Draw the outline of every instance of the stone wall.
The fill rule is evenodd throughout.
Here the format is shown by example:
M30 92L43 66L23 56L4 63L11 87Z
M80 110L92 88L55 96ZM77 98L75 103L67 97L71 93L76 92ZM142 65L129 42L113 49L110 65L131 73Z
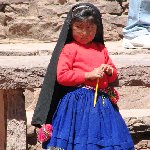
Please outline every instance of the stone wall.
M35 39L43 41L56 41L58 37L60 31L65 18L72 5L78 2L92 2L98 7L102 14L103 21L104 27L104 33L105 40L120 40L122 37L122 29L126 23L127 17L126 12L127 14L127 9L128 5L127 0L123 2L119 1L99 0L72 0L43 0L45 1L37 0L0 0L0 39L10 39L8 40L17 39Z

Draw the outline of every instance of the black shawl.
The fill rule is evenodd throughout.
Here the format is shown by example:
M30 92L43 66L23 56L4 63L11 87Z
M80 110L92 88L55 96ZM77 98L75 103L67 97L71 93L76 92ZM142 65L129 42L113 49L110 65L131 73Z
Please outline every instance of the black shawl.
M60 99L67 91L67 89L68 87L63 86L57 83L56 76L57 65L58 59L62 49L66 43L69 43L72 39L71 31L70 26L71 21L72 17L72 10L76 7L80 6L81 5L86 5L90 7L94 10L97 15L97 32L95 36L94 41L103 43L104 45L103 34L103 27L102 22L101 15L99 11L94 5L87 3L80 3L76 5L72 7L72 8L69 12L63 26L61 31L56 45L54 50L49 64L45 75L44 80L41 91L39 97L34 113L31 124L35 126L39 127L43 124L47 123L51 123L52 119L52 117L57 107L57 105Z

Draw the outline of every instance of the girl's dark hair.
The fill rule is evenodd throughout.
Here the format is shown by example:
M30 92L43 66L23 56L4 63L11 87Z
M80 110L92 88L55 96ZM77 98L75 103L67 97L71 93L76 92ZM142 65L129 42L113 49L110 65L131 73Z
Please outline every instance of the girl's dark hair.
M76 21L89 20L94 23L97 24L96 15L95 11L89 6L85 6L87 5L83 6L82 5L77 7L76 6L73 10L72 15L72 22Z
M71 43L69 42L73 41L72 32L71 26L73 22L77 21L88 20L96 24L97 26L97 31L94 39L92 40L96 42L102 42L100 43L104 44L103 37L103 28L101 16L99 10L95 8L95 9L89 5L84 4L80 4L72 8L72 14L71 18L70 27L69 29L67 38L66 43Z

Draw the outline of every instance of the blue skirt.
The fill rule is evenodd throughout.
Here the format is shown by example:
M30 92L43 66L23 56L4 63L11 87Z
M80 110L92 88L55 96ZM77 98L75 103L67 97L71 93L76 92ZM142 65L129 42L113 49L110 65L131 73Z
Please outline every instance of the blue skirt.
M81 88L75 88L70 92L67 93L60 101L56 111L54 115L52 124L53 128L53 133L52 138L43 144L43 149L50 149L50 147L57 147L61 148L65 150L134 150L134 145L131 137L127 127L118 110L116 106L111 103L107 94L99 91L96 105L94 108L94 90L85 88Z

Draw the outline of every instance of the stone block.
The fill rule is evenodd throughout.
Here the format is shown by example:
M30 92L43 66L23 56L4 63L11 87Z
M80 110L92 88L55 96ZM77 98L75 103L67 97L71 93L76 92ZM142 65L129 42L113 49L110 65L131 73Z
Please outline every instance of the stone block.
M34 17L27 18L23 17L18 17L17 19L12 22L9 22L8 27L8 35L13 38L14 37L21 37L19 36L24 37L28 37L26 36L30 37L32 33L30 30L30 29L36 25L38 21L38 19Z
M116 88L118 91L120 95L120 100L119 98L118 104L120 109L150 109L150 102L149 104L150 98L149 94L150 90L150 87L140 86L121 86L123 87L118 87Z
M95 5L96 6L97 6L102 14L112 14L115 15L113 14L117 15L116 14L120 15L122 12L123 11L121 6L120 5L117 1L111 1L101 0L103 1L100 0L94 3ZM92 3L92 0L91 1Z
M5 37L10 39L17 38L29 38L38 39L42 41L50 40L51 42L53 41L57 41L62 26L65 18L66 18L68 12L73 5L80 1L74 0L59 0L55 1L51 0L46 0L42 1L38 0L35 1L31 0L0 0L0 10L5 14L12 13L11 18L12 16L11 21L5 20L5 25L8 29L9 30L6 35L8 35ZM100 1L94 0L95 1L90 0L88 1L82 1L83 2L90 2L92 3L99 8L102 14L102 16L104 24L104 29L105 33L104 36L105 40L120 40L122 37L122 27L124 26L125 22L125 18L127 18L126 14L123 18L122 15L121 15L125 9L122 4L121 4L117 1L108 1L104 0ZM25 17L28 21L28 17L32 17L32 16L36 17L40 19L41 20L32 26L30 23L17 23L19 22L17 21L22 19L17 17L20 16ZM47 19L52 22L51 23L49 27L50 28L42 28L42 22L46 20Z
M0 76L1 76L0 81L2 81L0 85L1 90L7 88L5 89L12 88L10 89L23 88L40 88L42 85L43 80L46 70L47 67L50 60L50 56L0 56L0 65L1 69ZM150 65L149 55L144 54L146 55L112 55L111 57L113 61L116 65L118 69L119 77L118 75L119 81L119 86L145 86L149 87L150 86L150 82L149 80L150 76L149 71L150 73L150 68L149 63Z
M6 113L7 111L6 117L7 115L7 121L6 123L7 127L6 148L8 150L16 149L21 150L26 150L27 147L26 142L26 119L25 104L23 92L23 90L4 90L4 94L3 95L6 107Z
M5 39L6 37L6 28L0 24L0 39Z
M6 141L5 142L6 136L6 129L5 122L6 124L5 111L4 99L3 96L4 90L0 90L0 150L4 150L5 149Z
M6 18L5 13L1 12L0 13L0 24L4 26L5 24L5 22Z
M5 9L5 13L9 13L7 12L17 14L17 16L19 16L28 17L29 11L29 6L31 5L27 4L8 4L10 5L6 5Z
M25 3L29 3L31 1L29 0L0 0L0 4L12 4L12 3L16 4Z
M149 150L150 148L150 133L146 132L148 133L141 133L136 135L132 135L135 140L135 150Z
M118 40L122 39L122 30L126 23L127 19L127 17L125 16L112 15L108 14L103 14L102 18L103 18L104 34L104 36L107 41L111 41L112 40L112 36L113 36L113 40L119 41Z
M35 88L33 89L25 89L24 95L25 97L25 107L26 111L34 110L38 99L39 95L41 89L39 88Z

